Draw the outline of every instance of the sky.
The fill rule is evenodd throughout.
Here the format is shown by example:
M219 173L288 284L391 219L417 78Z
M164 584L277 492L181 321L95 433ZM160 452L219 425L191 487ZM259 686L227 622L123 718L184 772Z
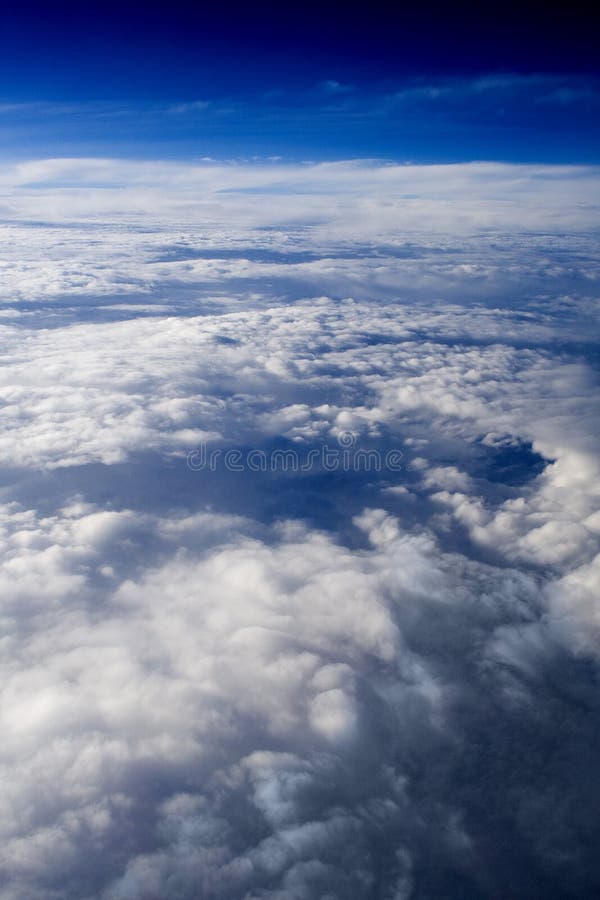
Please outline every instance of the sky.
M419 11L402 5L378 4L341 10L335 4L226 4L219 8L197 3L151 4L125 3L8 3L3 5L0 64L0 132L2 157L53 155L83 156L102 150L105 155L172 158L280 156L293 159L388 158L407 161L446 162L480 159L525 162L598 162L600 89L593 16L576 5L565 15L541 5L442 4Z
M591 900L600 897L598 739L600 732L600 478L599 85L594 20L576 5L557 13L538 4L347 10L326 3L303 6L8 2L0 14L0 661L0 899L9 900Z

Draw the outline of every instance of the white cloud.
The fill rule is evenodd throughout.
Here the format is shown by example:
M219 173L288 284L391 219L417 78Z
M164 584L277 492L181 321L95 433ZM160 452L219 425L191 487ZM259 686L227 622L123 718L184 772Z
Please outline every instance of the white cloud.
M596 218L598 173L594 168L485 165L418 167L356 162L317 165L136 163L114 160L42 160L4 168L1 201L12 208L5 244L0 390L2 404L0 544L2 779L0 862L7 900L245 898L340 898L444 896L456 889L471 896L557 897L590 894L596 870L583 834L597 810L593 746L599 717L593 687L599 647L597 610L600 473L596 446L597 382L590 349L597 320L596 252L586 230ZM185 466L185 453L205 440L213 447L357 447L402 450L401 471L349 472L202 477Z
M510 228L558 231L593 228L597 220L598 172L593 166L547 166L476 163L426 166L357 161L304 164L278 163L240 164L157 162L98 159L48 159L5 165L0 178L0 201L14 211L14 217L59 222L78 217L92 223L98 217L117 216L121 221L132 222L151 215L164 223L193 225L201 215L203 222L222 229L224 221L235 221L237 230L250 226L318 222L317 234L328 243L332 236L392 239L400 227L428 233L468 233L479 227L487 231ZM267 193L269 204L256 204L256 194Z
M432 540L406 534L381 511L366 512L358 524L367 531L375 548L354 554L323 535L294 526L274 532L268 544L239 532L244 523L205 515L190 519L157 519L127 511L106 513L77 502L46 520L10 507L4 514L8 550L2 568L14 571L15 561L39 574L45 589L34 608L4 604L13 635L3 667L3 765L8 777L0 818L3 867L16 886L14 896L56 896L72 891L92 861L102 858L102 870L90 873L92 895L112 897L191 896L201 883L207 896L233 896L280 880L283 889L292 880L310 894L312 877L304 868L309 861L325 884L342 878L345 895L361 888L373 863L368 849L369 835L383 839L392 822L402 842L412 843L409 807L401 771L394 775L389 763L416 730L427 743L450 740L447 693L463 690L432 670L426 658L408 648L414 617L431 604L472 604L470 577L461 585L453 558L440 556ZM98 582L104 559L115 561L120 542L142 543L151 532L164 543L165 562L128 575L129 559L123 558L114 577ZM507 586L514 575L474 568L472 577L485 581L492 618L512 602ZM410 878L408 856L391 864L390 883ZM440 807L434 817L451 830L452 809ZM199 528L213 546L193 550ZM345 861L349 841L359 857ZM137 817L144 816L148 825L137 832ZM370 729L384 729L378 741Z

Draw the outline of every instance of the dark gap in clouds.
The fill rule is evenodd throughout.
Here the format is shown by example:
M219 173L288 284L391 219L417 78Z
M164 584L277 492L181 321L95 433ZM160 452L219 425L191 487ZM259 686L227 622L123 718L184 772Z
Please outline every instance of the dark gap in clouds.
M79 219L75 221L64 220L58 221L39 219L19 218L17 223L14 218L0 219L0 224L13 226L17 225L18 228L34 229L45 228L43 229L74 231L78 233L95 232L105 233L120 230L125 233L144 234L156 234L156 227L140 225L129 221L125 224L111 221L100 221L96 219L92 222Z
M474 690L460 698L453 712L454 725L465 738L459 747L434 755L418 754L411 761L409 794L424 804L432 792L443 794L447 803L465 811L464 823L475 844L474 882L466 896L491 897L510 896L517 892L519 897L536 898L592 897L599 884L592 860L593 835L596 831L594 809L600 799L598 785L584 776L573 794L575 772L582 766L585 771L592 771L597 742L594 734L600 715L594 686L598 679L597 668L586 660L579 660L558 651L546 661L546 671L536 683L537 709L502 703L492 670L482 678L477 653L464 646L460 630L474 638L473 620L461 620L459 611L440 607L429 610L427 635L443 635L444 647L461 648L462 654L444 653L443 647L419 643L419 632L414 637L421 653L433 653L437 664L447 665L446 677L472 685ZM448 874L442 867L424 862L417 881L418 897L448 895ZM569 683L579 695L576 704L563 690ZM464 890L464 874L456 888Z
M475 459L470 470L475 477L482 477L492 482L497 482L504 485L520 487L537 477L552 460L547 460L533 450L531 442L515 439L510 440L510 436L505 442L501 442L496 446L486 446L480 443L478 448L481 455L479 461Z
M327 260L412 259L422 259L432 256L444 256L462 252L457 248L421 246L408 242L402 246L384 245L373 245L362 248L348 247L336 247L324 248L319 252L307 249L291 250L284 247L277 249L255 248L244 245L237 248L214 247L200 248L189 246L166 246L162 253L152 258L151 262L180 262L194 259L243 261L247 260L258 263L291 265L301 263Z
M270 540L266 528L290 518L330 534L345 547L366 550L370 545L367 536L351 522L366 508L383 508L397 516L406 530L418 533L423 527L433 527L442 550L458 553L502 568L507 565L502 553L491 547L477 546L463 525L455 522L451 528L434 524L441 507L429 498L432 489L421 484L421 471L412 464L419 451L407 447L399 436L390 434L371 441L363 438L354 448L358 451L377 450L384 459L386 451L402 449L400 468L394 473L382 465L380 472L362 462L344 471L341 455L336 468L324 469L320 456L308 471L285 470L279 460L271 470L273 453L289 451L297 452L300 466L309 459L311 450L321 451L324 442L298 444L280 437L227 447L209 444L206 451L222 450L212 472L209 468L190 470L184 458L169 458L157 453L133 453L128 461L106 465L99 463L61 467L40 474L5 468L0 483L0 494L14 499L26 508L34 505L43 515L53 515L73 497L81 496L101 509L118 510L127 509L156 516L187 515L202 512L247 517L261 527L257 532L263 540ZM523 494L521 490L543 470L542 459L524 444L510 453L505 449L488 448L448 436L437 445L430 439L426 447L430 466L456 465L473 476L477 491L492 507ZM112 551L113 562L132 575L141 573L145 559L152 557L155 566L165 562L169 555L156 540L139 531L121 547ZM229 448L240 452L245 471L231 471L224 465L223 454ZM252 471L244 464L250 453L263 454L268 471ZM340 450L334 439L325 445L331 450ZM405 489L410 493L394 493L395 488ZM501 456L501 470L495 456Z

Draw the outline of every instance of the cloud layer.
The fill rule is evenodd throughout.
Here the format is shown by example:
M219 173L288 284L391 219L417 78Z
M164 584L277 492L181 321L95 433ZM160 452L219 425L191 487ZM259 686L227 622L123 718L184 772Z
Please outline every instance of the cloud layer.
M2 900L170 900L201 897L281 900L592 897L600 888L594 838L599 799L596 783L600 470L597 452L597 253L593 239L598 179L594 169L499 166L403 167L361 162L328 166L135 164L109 160L46 160L4 169L5 248L1 328L0 567L3 800L0 809ZM319 455L306 471L193 470L187 454L199 449L307 453L328 448L400 453L401 468L327 471Z

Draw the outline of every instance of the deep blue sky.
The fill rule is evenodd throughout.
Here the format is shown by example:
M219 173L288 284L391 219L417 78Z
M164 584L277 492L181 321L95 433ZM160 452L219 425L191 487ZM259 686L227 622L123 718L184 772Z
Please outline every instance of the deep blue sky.
M270 156L325 158L376 156L423 161L481 159L591 163L599 159L600 101L595 22L574 4L560 14L539 4L428 5L422 13L399 3L392 11L374 3L350 10L339 4L221 4L215 7L198 3L17 3L12 0L2 5L0 55L0 135L4 157L93 154L148 156Z

